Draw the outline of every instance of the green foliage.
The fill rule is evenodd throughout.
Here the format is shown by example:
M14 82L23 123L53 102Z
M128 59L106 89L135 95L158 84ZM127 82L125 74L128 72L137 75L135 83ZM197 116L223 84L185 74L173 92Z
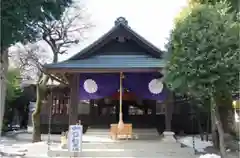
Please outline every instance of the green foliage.
M7 73L7 94L6 101L11 101L15 99L20 96L21 92L20 87L20 78L21 80L20 71L17 69L10 69Z
M18 107L13 107L17 105L13 103L22 95L22 92L20 88L20 73L19 69L9 69L8 73L7 71L7 77L6 75L7 81L7 93L5 103L5 111L3 123L3 130L7 130L7 125L12 122L12 121L14 114L14 109Z
M175 90L185 93L188 93L194 96L203 96L227 89L231 91L239 86L238 74L240 70L239 49L239 24L234 19L234 14L229 13L228 6L224 3L220 3L213 6L211 5L197 5L191 9L187 9L185 13L181 15L183 17L177 21L175 28L172 32L168 46L168 51L171 55L167 68L168 70L166 78L167 83Z
M2 50L17 42L24 42L34 40L38 37L38 29L35 24L39 22L50 21L55 19L59 19L64 11L65 7L69 6L72 0L2 0L1 3L1 39L1 48Z
M215 5L220 2L225 2L229 3L230 7L230 11L240 12L239 11L239 7L240 3L239 0L189 0L189 4L191 5L198 4L204 4Z

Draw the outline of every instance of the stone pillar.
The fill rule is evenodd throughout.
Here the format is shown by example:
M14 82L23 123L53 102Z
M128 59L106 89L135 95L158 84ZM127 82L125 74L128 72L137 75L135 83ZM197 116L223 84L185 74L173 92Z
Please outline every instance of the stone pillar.
M173 132L172 131L171 125L172 121L172 116L174 108L174 96L172 91L168 90L167 95L167 97L164 103L165 105L165 131L163 133L163 141L170 142L176 142L176 139L174 137L175 133Z
M79 87L80 89L79 84L80 80L79 79L79 74L74 74L72 75L71 75L69 80L70 90L70 98L69 115L69 125L75 125L78 121L78 112L79 96L78 98L79 94Z

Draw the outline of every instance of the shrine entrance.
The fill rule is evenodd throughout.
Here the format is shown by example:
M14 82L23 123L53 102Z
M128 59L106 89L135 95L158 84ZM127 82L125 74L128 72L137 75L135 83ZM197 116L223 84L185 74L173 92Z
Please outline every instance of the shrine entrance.
M155 128L157 127L156 122L157 121L156 116L156 101L154 100L142 100L138 98L133 94L125 91L123 94L122 109L123 115L123 119L124 123L132 123L134 128ZM109 128L110 124L118 122L119 118L119 93L115 93L114 96L92 101L90 114L91 118L91 122L90 126L94 128Z

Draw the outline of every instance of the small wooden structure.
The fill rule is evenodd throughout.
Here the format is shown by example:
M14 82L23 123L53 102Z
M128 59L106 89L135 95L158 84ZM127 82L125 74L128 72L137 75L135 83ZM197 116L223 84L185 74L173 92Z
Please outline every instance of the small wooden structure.
M120 131L119 132L118 125L119 124L111 124L110 129L110 134L111 138L115 140L118 139L129 139L129 138L131 139L133 137L132 124L124 124L124 126L122 130Z

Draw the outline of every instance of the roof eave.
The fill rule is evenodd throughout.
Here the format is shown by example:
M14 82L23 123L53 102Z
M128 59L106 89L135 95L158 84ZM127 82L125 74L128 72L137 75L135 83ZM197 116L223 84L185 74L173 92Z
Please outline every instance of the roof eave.
M164 68L165 67L158 67L144 68L140 67L132 68L63 68L65 67L57 68L49 68L45 67L44 70L47 73L79 73L112 73L127 72L131 72L135 73L140 72L144 73L145 72L157 72L157 71L161 72Z

